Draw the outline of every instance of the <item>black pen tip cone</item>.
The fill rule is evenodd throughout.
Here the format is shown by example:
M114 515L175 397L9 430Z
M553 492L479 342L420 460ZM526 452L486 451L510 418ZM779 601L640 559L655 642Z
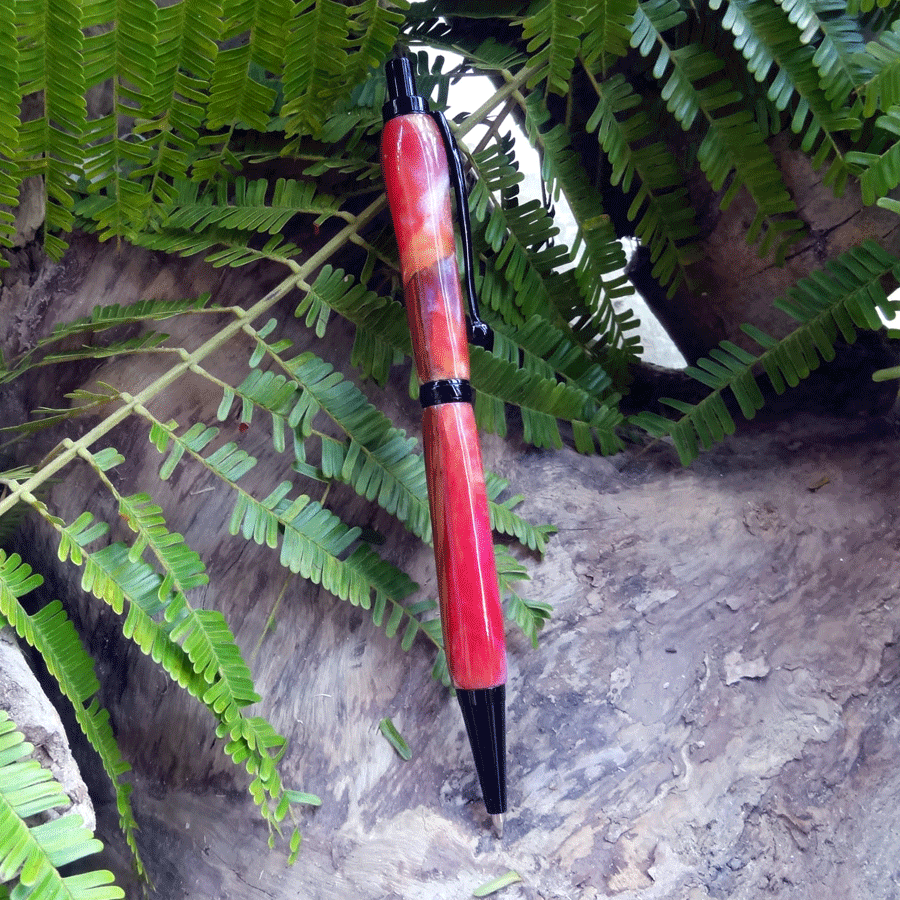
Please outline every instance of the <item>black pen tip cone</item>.
M505 684L493 688L456 691L468 734L487 812L493 817L507 811L506 771Z

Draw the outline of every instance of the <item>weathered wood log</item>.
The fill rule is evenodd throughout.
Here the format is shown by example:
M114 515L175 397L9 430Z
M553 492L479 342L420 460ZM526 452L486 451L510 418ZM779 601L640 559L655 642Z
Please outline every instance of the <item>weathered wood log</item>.
M524 515L559 528L543 561L531 561L528 595L553 603L556 611L537 648L511 633L509 698L510 813L502 842L489 831L458 709L448 692L430 679L431 653L423 643L405 655L362 612L292 579L270 632L265 623L286 579L271 552L222 535L230 500L185 465L163 486L153 476L159 457L134 422L110 437L129 460L122 489L150 491L209 566L212 582L195 600L222 609L253 664L264 712L291 740L282 768L290 786L320 794L324 804L301 819L305 841L295 867L267 848L268 832L214 740L210 716L169 685L150 661L123 649L105 613L67 587L103 663L117 734L136 771L134 798L145 856L160 898L458 898L511 868L524 878L500 897L543 898L818 898L826 885L836 895L886 900L894 894L900 838L893 814L900 776L896 577L900 528L894 508L900 470L894 435L865 418L830 420L801 415L753 425L684 470L665 443L608 459L540 452L488 437L485 462L525 495ZM264 272L215 273L196 263L177 263L177 276L150 271L151 256L128 252L126 264L100 249L87 267L45 299L98 302L216 290L223 301L260 290ZM385 553L402 562L428 593L434 589L431 554L348 494L330 494L349 517L386 532ZM154 412L210 421L219 399L184 384L154 405ZM61 515L96 502L92 478L75 470L51 497ZM412 428L418 414L400 377L379 399ZM414 752L404 764L376 729L382 716L391 716ZM245 435L226 422L226 434L257 455L267 453L268 437L255 423ZM40 527L28 539L35 556L52 560L52 543ZM115 851L115 813L100 802L101 830ZM93 377L140 379L139 369L116 363ZM347 356L339 325L324 352ZM116 516L105 501L96 501L99 514ZM236 348L230 359L245 366L246 353Z

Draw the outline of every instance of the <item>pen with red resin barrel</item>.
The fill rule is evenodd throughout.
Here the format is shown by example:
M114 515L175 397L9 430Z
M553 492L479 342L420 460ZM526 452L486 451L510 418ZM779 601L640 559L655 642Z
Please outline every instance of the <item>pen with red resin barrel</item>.
M479 442L469 386L469 356L450 200L451 171L454 175L458 201L463 192L455 148L444 117L430 113L426 101L418 96L409 60L402 58L387 62L388 100L385 105L381 155L387 194L398 243L408 319L423 411L423 440L443 633L449 672L461 706L486 806L499 833L506 806L505 717L506 658L504 628ZM470 273L466 272L474 323L479 326Z

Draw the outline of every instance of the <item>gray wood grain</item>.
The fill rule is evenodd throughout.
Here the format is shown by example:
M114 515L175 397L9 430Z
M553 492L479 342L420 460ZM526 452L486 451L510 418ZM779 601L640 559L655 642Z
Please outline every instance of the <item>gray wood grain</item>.
M160 898L458 898L512 868L524 879L503 891L503 898L798 898L895 896L900 839L894 815L900 779L900 688L897 681L898 454L896 436L867 421L797 417L750 426L685 470L665 444L608 459L542 452L487 437L486 462L526 495L523 514L560 529L543 560L531 560L527 595L554 603L555 614L536 649L511 632L509 697L510 813L502 842L490 835L457 705L429 676L432 654L423 641L405 655L359 611L292 579L271 633L264 624L286 578L272 553L221 534L231 501L195 468L183 467L161 488L152 477L158 457L134 422L111 437L130 460L121 477L128 492L150 487L170 521L206 559L213 581L195 600L223 611L252 662L265 713L291 740L282 770L289 785L321 795L323 807L302 814L303 848L293 869L266 846L268 834L244 792L246 780L223 759L206 712L171 687L152 663L121 647L105 612L67 588L102 660L117 736L136 770L134 798L145 856ZM148 254L122 262L99 249L50 299L52 303L191 294L211 286L224 299L259 289L260 272L215 273L196 263L178 263L176 273L153 273ZM350 519L386 532L385 554L404 564L428 594L435 589L430 553L356 498L338 490L328 499ZM219 397L199 388L171 393L153 407L162 416L211 421ZM87 504L115 517L86 472L74 472L51 498L63 517ZM379 399L397 420L414 429L417 415L401 374ZM381 717L390 715L414 753L404 764L377 730ZM228 423L223 436L270 458L264 422L242 435ZM148 372L133 365L107 367L91 378L141 380ZM97 809L116 864L115 816L101 796ZM348 333L337 326L323 352L346 359ZM290 466L271 457L257 487L276 484ZM216 363L234 376L247 359L237 346ZM50 538L39 528L30 539L35 555L52 559Z

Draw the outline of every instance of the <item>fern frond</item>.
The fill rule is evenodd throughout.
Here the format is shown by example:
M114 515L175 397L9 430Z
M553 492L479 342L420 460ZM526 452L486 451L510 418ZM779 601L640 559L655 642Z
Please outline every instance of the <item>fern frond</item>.
M278 178L273 188L268 179L249 180L240 175L233 183L220 182L214 191L201 192L198 183L182 180L177 187L178 191L171 205L165 209L161 227L197 234L209 228L277 235L296 214L316 215L315 223L320 224L331 216L340 215L338 200L318 192L315 183Z
M99 332L124 325L131 325L154 321L162 321L185 314L203 311L217 313L226 311L224 308L210 304L211 294L205 293L197 297L171 300L147 299L124 305L116 303L96 306L92 308L90 314L55 326L50 337L42 340L38 345L43 347L76 335Z
M139 561L146 549L156 558L164 576L157 590L170 638L181 645L187 654L193 668L209 684L216 684L215 690L203 694L204 703L215 707L225 721L232 721L236 716L236 709L259 701L250 671L223 616L218 611L194 609L187 600L188 592L209 582L205 567L197 553L186 544L181 535L167 531L161 508L145 493L129 496L122 496L103 473L108 467L96 455L84 450L81 455L90 463L119 503L119 515L138 536L129 553L131 561Z
M595 437L599 440L602 453L614 453L621 446L615 431L621 420L616 407L617 396L609 394L614 382L603 368L595 363L583 345L575 342L566 334L555 330L541 317L536 316L513 334L507 334L495 329L495 353L502 356L509 362L521 361L521 369L540 377L559 380L584 393L584 413L582 419L570 421L576 449L581 453L595 453ZM494 418L499 419L503 414L502 403L495 397L492 402ZM510 345L508 350L502 350L505 343Z
M360 83L375 69L380 69L396 43L400 28L405 18L403 12L409 8L409 0L391 0L387 4L377 0L362 0L350 10L348 47L349 57L345 78L347 87L352 87Z
M552 269L557 257L550 242L559 231L542 204L536 199L523 204L503 202L503 195L521 182L522 177L510 160L502 144L495 144L471 156L472 169L478 176L469 193L469 202L476 234L495 254L491 261L494 268L503 274L514 290L507 296L524 301L527 305L520 309L512 305L498 303L500 292L492 292L485 298L489 306L502 315L505 321L515 323L531 316L539 309L550 309L550 297L543 278Z
M547 537L556 532L556 528L551 525L534 526L516 514L514 510L524 499L523 495L514 495L502 501L498 499L503 492L507 490L509 483L504 479L492 473L485 473L486 492L488 497L491 527L494 531L514 537L523 545L541 555L545 553Z
M216 129L231 125L266 131L277 97L276 91L252 77L253 67L253 49L249 42L219 51L211 80L207 114L208 127ZM277 4L283 8L286 4Z
M604 0L589 4L583 19L584 31L580 52L585 66L597 74L603 74L617 57L624 56L628 51L630 41L633 17L637 7L637 0Z
M256 460L229 442L205 457L202 453L219 431L197 424L183 434L178 434L175 423L163 423L139 405L135 410L152 423L151 439L162 453L171 446L172 450L160 470L161 477L167 479L183 456L187 454L214 474L238 495L229 526L230 534L243 534L244 538L276 549L280 543L280 562L284 567L321 586L339 598L366 609L371 608L373 594L376 598L382 593L395 600L405 596L416 587L406 575L382 560L372 551L361 545L347 555L360 533L358 528L351 528L319 503L304 495L288 500L292 485L283 481L263 500L259 501L238 485L238 480L255 466Z
M551 605L544 602L525 599L512 589L511 585L516 582L529 579L526 568L501 545L495 545L495 555L506 618L517 624L536 649L538 642L538 634L552 614L553 609Z
M528 81L528 87L532 88L546 80L548 91L564 96L568 91L570 78L580 46L580 39L585 27L582 21L585 13L584 0L538 0L533 6L533 12L522 22L522 36L527 42L526 49L530 57L530 63L539 69Z
M26 97L37 93L40 99L40 112L37 117L20 125L19 134L21 176L42 175L46 207L44 245L50 257L59 258L66 245L59 234L71 231L73 224L72 208L76 182L81 173L84 159L82 141L87 115L83 58L83 4L77 0L31 0L16 4L19 57L19 89L14 96Z
M174 348L162 346L170 336L160 332L149 332L130 338L101 345L88 345L70 350L64 350L47 354L29 368L34 368L83 359L92 359L97 360L111 357L150 352L174 352Z
M801 33L799 39L802 44L812 43L817 48L812 60L819 72L821 85L828 100L836 106L844 104L852 92L862 85L869 73L867 68L862 63L864 58L860 55L864 48L865 40L859 23L853 16L848 14L847 4L842 0L779 0L791 23L795 25Z
M841 131L852 131L859 127L859 120L843 109L834 109L821 86L818 69L813 61L815 54L813 48L798 43L796 28L788 19L786 12L777 3L759 3L752 0L726 0L727 5L722 22L723 26L734 34L734 47L744 55L749 70L758 81L763 81L774 71L767 94L778 109L785 110L792 105L791 130L801 136L801 149L810 155L815 169L829 164L823 180L838 194L842 191L850 172L837 136ZM722 4L723 0L711 0L710 7L716 11Z
M290 15L290 7L287 0L225 0L223 7L223 26L222 40L240 45L245 42L250 48L250 62L264 71L280 76L284 63L286 34L285 25Z
M262 261L276 262L292 268L297 267L293 260L302 253L299 247L289 242L283 242L279 236L274 236L261 247L248 245L254 236L245 232L213 228L208 228L203 232L196 234L190 230L166 229L154 233L146 232L134 236L132 241L135 245L160 252L189 256L205 253L205 260L215 267L239 267Z
M382 343L407 356L411 354L411 343L402 305L369 291L354 278L342 270L325 265L295 310L296 317L305 317L307 325L316 324L317 335L321 324L327 321L327 310L332 310L345 318L358 328L378 336Z
M847 162L862 167L860 180L863 202L869 204L876 202L890 209L895 202L886 196L900 184L900 137L897 137L886 149L879 153L852 151L847 154ZM878 117L875 124L880 131L900 136L900 107L892 107L886 114Z
M76 358L91 358L152 349L164 341L167 336L152 332L107 345L45 353L49 348L75 336L102 332L123 325L141 324L147 321L161 321L185 313L203 310L216 312L221 311L216 307L208 307L209 295L205 294L197 298L173 301L142 301L123 307L118 304L94 307L90 315L56 326L51 335L38 341L32 350L10 364L8 368L0 373L0 383L14 380L35 367Z
M864 88L864 116L870 117L877 111L887 112L893 107L900 104L900 21L889 30L879 35L878 40L865 45L866 60L871 67L872 73Z
M540 316L535 316L516 330L514 334L504 336L515 341L523 357L523 368L530 371L539 371L538 365L547 366L546 373L553 372L570 384L583 390L598 402L608 397L613 387L613 381L607 372L595 362L593 355L589 353L566 332L549 326Z
M0 59L5 60L0 72L0 246L11 246L16 232L14 209L18 202L19 185L21 179L18 166L21 93L19 87L19 60L16 33L16 16L17 4L11 0L0 0ZM4 267L9 263L0 257L0 267Z
M115 794L120 827L132 855L136 870L141 877L146 874L136 840L137 825L130 802L131 786L121 779L131 768L123 759L110 727L108 711L100 707L95 696L100 686L95 673L93 660L87 652L59 601L52 601L33 614L27 613L19 600L44 580L16 555L8 556L0 550L0 613L26 642L40 653L45 665L72 706L79 727L97 753Z
M621 244L617 239L609 219L604 216L601 197L585 177L581 160L571 147L566 129L560 125L544 131L547 114L536 91L525 102L527 132L532 143L541 150L542 172L552 191L564 193L578 226L573 250L579 256L574 278L578 292L556 290L553 295L561 322L572 322L579 318L589 319L602 334L603 347L602 366L616 377L624 380L629 365L637 360L640 353L638 336L627 333L636 329L637 323L629 309L619 311L613 303L632 296L632 287L625 273L626 260Z
M336 0L301 0L295 4L288 27L288 39L285 64L283 116L288 134L305 133L318 136L326 115L345 88L343 79L348 65L349 26L349 8Z
M156 42L157 30L157 5L151 0L100 0L90 4L91 15L87 24L95 26L84 40L84 61L86 88L95 90L106 83L111 87L111 105L86 123L83 142L88 149L85 155L84 172L98 215L101 235L105 238L127 234L130 223L140 219L149 203L142 185L129 180L128 173L147 159L146 149L130 135L132 117L140 111L141 101L152 89L157 68Z
M272 417L275 446L284 450L284 427L296 430L302 440L313 433L312 421L319 412L325 413L346 435L346 440L337 440L319 432L321 444L321 470L324 478L338 480L398 518L410 531L426 541L430 540L430 521L425 489L425 474L420 456L413 451L415 442L370 403L357 386L345 379L329 365L310 352L287 360L263 342L263 346L288 375L254 369L233 391L233 396L269 412ZM231 402L223 402L218 411L220 421L227 417Z
M523 416L524 439L537 447L558 448L563 445L555 420L569 421L586 433L596 435L604 452L614 452L613 447L622 448L615 431L622 418L616 413L610 416L611 408L603 406L598 410L593 400L576 387L525 372L513 364L500 359L478 347L472 347L470 352L472 381L476 388L475 412L479 426L502 435L506 433L505 420L495 421L490 401L500 400L533 412L531 416ZM592 452L585 446L581 452Z
M138 167L131 174L131 180L144 180L147 184L146 195L152 203L170 203L174 196L173 181L183 178L189 169L205 119L211 82L215 69L222 26L222 0L181 0L171 5L159 7L156 16L157 25L155 54L156 64L152 83L141 96L134 133L140 139Z
M628 193L637 182L635 195L628 212L629 219L634 223L635 235L651 249L652 274L673 293L680 282L686 279L686 267L695 260L697 231L691 206L684 184L686 178L671 153L662 143L653 139L656 129L642 111L628 114L642 102L623 76L615 75L602 82L592 81L599 102L585 127L589 133L597 132L597 139L610 165L610 182Z
M0 709L0 884L16 881L11 895L22 900L48 900L53 897L71 900L114 900L124 897L124 892L114 884L114 876L106 870L92 870L81 874L64 876L58 871L61 866L97 853L104 847L84 825L79 815L71 814L36 825L26 821L33 815L70 804L68 798L50 772L29 756L35 748L26 742L6 713Z
M698 456L700 446L707 448L734 430L735 426L722 397L727 390L733 395L745 417L751 419L763 404L762 395L752 373L753 367L762 367L777 394L807 377L821 362L835 358L834 346L839 337L849 342L855 340L857 329L877 329L883 326L879 311L891 318L899 305L887 298L881 279L890 274L895 280L900 272L900 262L869 240L825 264L825 268L798 282L786 295L773 304L801 324L779 342L752 326L742 326L745 333L764 350L758 357L729 342L724 342L706 358L686 370L689 375L712 389L710 395L696 405L668 399L662 401L680 412L683 417L674 421L652 413L641 413L630 420L656 437L671 434L681 460L686 466Z
M212 77L207 111L209 126L214 129L229 126L226 134L203 137L205 145L216 148L216 157L201 163L202 178L213 178L217 167L236 160L231 144L236 128L251 128L265 133L270 123L270 116L278 100L276 86L268 82L266 72L280 77L284 66L287 24L291 14L291 0L225 0L222 13L223 21L222 39L226 46L219 51Z
M690 129L699 117L704 121L705 134L696 154L699 164L714 191L719 191L730 182L719 203L719 209L727 209L741 188L745 186L757 207L757 214L747 233L748 243L755 243L763 233L761 256L776 241L779 257L793 234L804 227L798 218L782 218L796 213L796 207L786 187L774 157L744 99L722 72L725 64L718 55L695 43L689 43L673 48L664 33L680 20L675 0L642 0L634 14L634 41L643 55L655 58L653 74L662 84L661 95L669 110L685 130Z
M243 734L246 727L258 731L263 725L245 726L242 708L258 699L248 679L247 668L220 612L205 609L192 616L174 593L175 573L168 572L165 578L122 543L111 543L94 552L86 546L104 535L109 527L86 512L69 526L49 513L44 505L31 496L25 498L57 532L59 538L58 557L83 567L81 588L107 603L118 614L128 607L122 633L159 664L176 683L208 708L225 732ZM287 793L267 748L232 738L225 750L254 776L249 789L263 816L274 830L279 829L278 809ZM95 470L102 472L121 459L115 451L94 454ZM178 543L157 529L154 535L161 557L173 558L168 549ZM156 515L138 500L137 509L154 521ZM209 663L214 656L221 669ZM274 739L283 740L268 726ZM184 559L184 550L175 550ZM184 641L184 648L174 638Z
M570 421L600 443L604 453L614 452L622 446L615 432L622 420L614 407L603 404L598 407L595 399L576 386L559 383L555 380L521 370L517 364L500 358L477 347L471 347L470 354L472 383L476 394L476 417L480 427L502 435L506 433L505 418L496 414L497 402L519 406L523 411L523 422L529 422L523 437L537 446L562 446L555 419ZM325 266L311 288L318 298L353 323L375 330L387 344L399 351L410 355L409 332L401 306L364 289L342 271ZM589 452L586 437L583 452Z

